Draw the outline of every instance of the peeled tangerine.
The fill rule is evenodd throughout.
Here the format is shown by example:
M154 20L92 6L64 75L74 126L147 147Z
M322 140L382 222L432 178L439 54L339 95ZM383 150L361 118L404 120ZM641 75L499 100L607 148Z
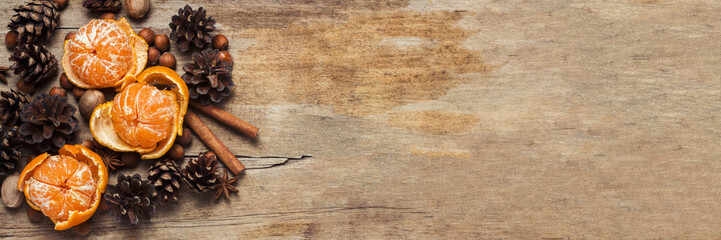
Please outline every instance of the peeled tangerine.
M148 45L143 38L135 33L125 18L122 18L118 21L111 19L94 19L78 30L74 37L65 41L62 62L62 66L69 80L75 85L81 88L90 89L114 87L120 87L130 77L137 76L146 66Z
M42 154L31 161L21 173L17 188L24 193L26 201L31 208L40 211L55 223L55 230L64 230L84 222L92 216L98 207L99 203L108 183L108 172L100 156L94 152L80 145L64 145L59 151L59 155L51 156L47 153Z
M184 116L187 110L189 94L188 89L185 83L176 72L166 67L158 66L146 69L138 77L134 84L134 79L128 82L121 92L116 95L113 101L98 106L94 111L90 119L90 129L97 142L115 151L122 152L139 152L142 159L154 159L163 156L173 145L176 136L181 135L183 131L182 127Z

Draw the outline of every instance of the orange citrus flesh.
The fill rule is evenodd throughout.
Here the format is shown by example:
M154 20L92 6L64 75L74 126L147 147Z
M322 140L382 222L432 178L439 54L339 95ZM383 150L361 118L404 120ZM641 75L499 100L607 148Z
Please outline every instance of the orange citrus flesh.
M176 102L176 95L172 92L160 90L146 83L135 83L128 86L114 98L111 115L114 128L121 138L132 146L146 148L152 148L156 147L157 143L168 137L178 111L178 105Z
M62 65L70 81L77 86L83 88L97 88L118 87L130 76L135 76L141 72L147 61L147 43L133 31L127 21L124 18L118 21L110 19L96 19L92 20L78 30L74 37L65 42L64 53L62 61Z
M145 70L136 77L126 77L122 85L122 90L113 101L102 104L95 108L89 122L91 133L98 143L115 151L122 152L136 152L140 154L142 159L155 159L163 156L172 146L176 137L182 134L183 119L187 111L189 95L187 86L180 76L172 69L156 65Z
M22 172L18 185L18 189L24 192L27 202L33 209L40 210L56 224L55 230L64 230L88 220L96 210L107 183L107 170L99 156L88 149L79 145L65 145L60 151L60 155L51 156L46 153L39 156L32 160Z
M125 31L112 22L94 19L79 29L74 38L69 40L69 53L70 65L73 71L79 75L85 82L92 86L99 87L104 87L113 86L120 78L126 74L130 67L133 54L133 49L129 42L129 38Z

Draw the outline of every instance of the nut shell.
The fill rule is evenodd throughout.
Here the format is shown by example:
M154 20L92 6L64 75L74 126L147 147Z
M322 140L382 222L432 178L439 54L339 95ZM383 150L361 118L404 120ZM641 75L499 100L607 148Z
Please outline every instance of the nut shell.
M144 28L137 34L141 37L146 41L148 45L153 45L154 43L156 33L150 28Z
M166 155L169 159L177 161L183 159L184 155L184 148L180 145L176 143L177 144L174 144L166 154Z
M150 47L148 50L148 63L149 65L153 65L157 64L161 55L161 52L155 47Z
M75 86L69 80L66 74L64 72L59 79L59 82L60 86L66 90L72 90Z
M28 93L33 93L35 89L35 85L31 83L29 83L25 81L19 80L21 81L17 81L17 88L21 91Z
M190 145L190 143L192 143L192 135L191 131L188 128L184 128L183 131L183 135L181 136L176 137L176 143L182 145L180 146L186 147Z
M159 60L160 64L160 65L173 69L177 68L176 67L176 60L174 55L166 52L167 53L162 54L162 55Z
M168 36L165 34L156 34L154 41L155 47L162 52L165 52L169 50L170 44Z
M72 92L73 92L73 95L77 98L79 98L83 96L86 91L85 89L77 87L75 87Z
M88 90L83 94L78 103L80 113L85 119L89 119L96 107L101 104L105 103L106 99L104 94L98 90Z
M128 15L134 18L141 18L145 16L148 12L150 9L150 1L148 0L125 0L124 4L123 5Z
M212 44L213 48L221 50L227 50L228 46L228 41L227 37L221 34L217 34L219 35L214 36L212 40Z
M102 12L104 13L100 14L99 18L102 19L115 19L115 13L111 12Z
M232 67L233 63L233 59L231 54L227 51L220 51L219 56L220 59L224 61L228 61L231 65Z
M17 32L13 31L10 31L6 33L5 38L5 43L7 48L14 48L17 42Z
M75 34L75 32L68 32L65 37L64 40L68 40L74 38Z
M57 86L53 86L49 92L49 95L59 95L63 97L65 97L67 96L67 92L63 89Z
M23 193L19 191L17 187L20 175L21 174L15 173L7 177L6 177L2 184L1 194L2 200L4 205L11 208L16 208L22 205L25 199Z

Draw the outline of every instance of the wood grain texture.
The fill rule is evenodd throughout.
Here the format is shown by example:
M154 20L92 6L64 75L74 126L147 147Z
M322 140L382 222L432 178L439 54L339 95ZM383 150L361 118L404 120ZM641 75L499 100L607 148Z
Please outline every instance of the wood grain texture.
M298 1L290 0L220 1L189 1L193 7L203 6L217 19L219 31L228 37L235 61L233 98L218 106L259 127L262 133L256 141L228 131L210 119L202 117L248 168L237 185L241 192L230 201L213 202L211 194L184 193L180 202L162 207L149 223L131 227L127 221L116 223L105 212L95 215L90 238L195 238L381 239L394 238L489 239L589 238L594 239L640 238L689 239L721 237L721 130L718 126L721 115L721 43L720 2L711 0L505 1L484 0ZM22 209L0 208L0 237L75 238L73 231L54 232L48 222L31 224ZM71 1L48 45L57 57L62 56L61 39L97 15L86 12L79 1ZM167 34L169 20L186 1L155 1L147 18L131 21L135 28L150 27ZM186 152L190 158L205 149L197 138ZM9 19L13 11L8 7L0 9L0 19ZM146 174L147 162L134 169L120 171ZM179 54L173 44L180 66L188 61L190 54ZM91 136L85 126L76 137L77 141ZM2 0L6 6L17 5L15 1ZM47 91L56 80L40 88Z

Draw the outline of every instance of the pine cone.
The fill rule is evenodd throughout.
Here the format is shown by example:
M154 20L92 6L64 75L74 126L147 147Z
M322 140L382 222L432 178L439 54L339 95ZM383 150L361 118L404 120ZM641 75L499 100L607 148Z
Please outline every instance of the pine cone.
M52 53L51 53L43 46L32 44L19 44L14 50L14 51L10 58L14 63L11 67L15 75L20 75L22 81L33 84L47 79L53 76L57 73L58 66L58 62Z
M122 174L118 174L116 185L108 185L104 197L108 203L112 206L111 214L117 222L124 216L127 216L132 224L137 225L139 219L150 219L151 215L155 213L155 208L152 196L155 190L152 184L148 180L143 181L140 175L136 174L132 176L126 176Z
M8 25L11 31L17 31L17 43L33 43L43 39L49 39L52 33L58 24L60 13L59 6L53 1L39 1L37 0L28 2L24 5L23 5L13 9L17 13L11 17L11 21Z
M219 103L223 97L230 95L230 87L235 86L232 77L232 66L230 62L220 59L219 54L219 50L215 49L206 49L199 53L193 54L193 63L188 63L183 66L185 73L182 77L189 87L190 93L190 97L197 100L203 105L207 105L211 103Z
M2 137L2 141L0 144L0 178L3 178L11 174L15 171L16 164L19 159L20 154L16 148L24 143L24 140L18 136L17 131L17 127L5 126L0 126L0 136Z
M83 3L83 7L95 11L105 11L116 12L120 9L121 5L121 1L119 0L85 0Z
M200 49L203 49L210 44L211 40L209 33L215 30L215 20L210 16L206 16L206 11L201 7L195 12L188 4L183 8L179 9L178 14L172 17L172 21L169 25L172 31L170 35L170 39L177 42L178 46L183 53L190 49L191 44Z
M185 182L194 190L198 192L204 192L209 189L212 189L216 183L220 173L217 170L217 160L216 155L212 152L200 153L199 158L191 159L181 173Z
M23 135L27 143L35 145L41 152L45 152L49 150L56 151L70 140L71 134L79 128L78 120L74 115L77 109L67 102L67 98L56 95L51 96L46 93L42 94L34 98L32 102L24 105L20 116L23 123L19 128L19 133Z
M31 100L30 95L24 92L11 89L11 91L4 91L0 92L0 123L4 126L19 126L20 122L20 115L23 106Z
M166 159L155 162L149 169L149 181L154 185L155 189L153 196L158 203L162 205L171 200L175 202L180 194L180 182L183 180L179 169L175 162L171 160Z

